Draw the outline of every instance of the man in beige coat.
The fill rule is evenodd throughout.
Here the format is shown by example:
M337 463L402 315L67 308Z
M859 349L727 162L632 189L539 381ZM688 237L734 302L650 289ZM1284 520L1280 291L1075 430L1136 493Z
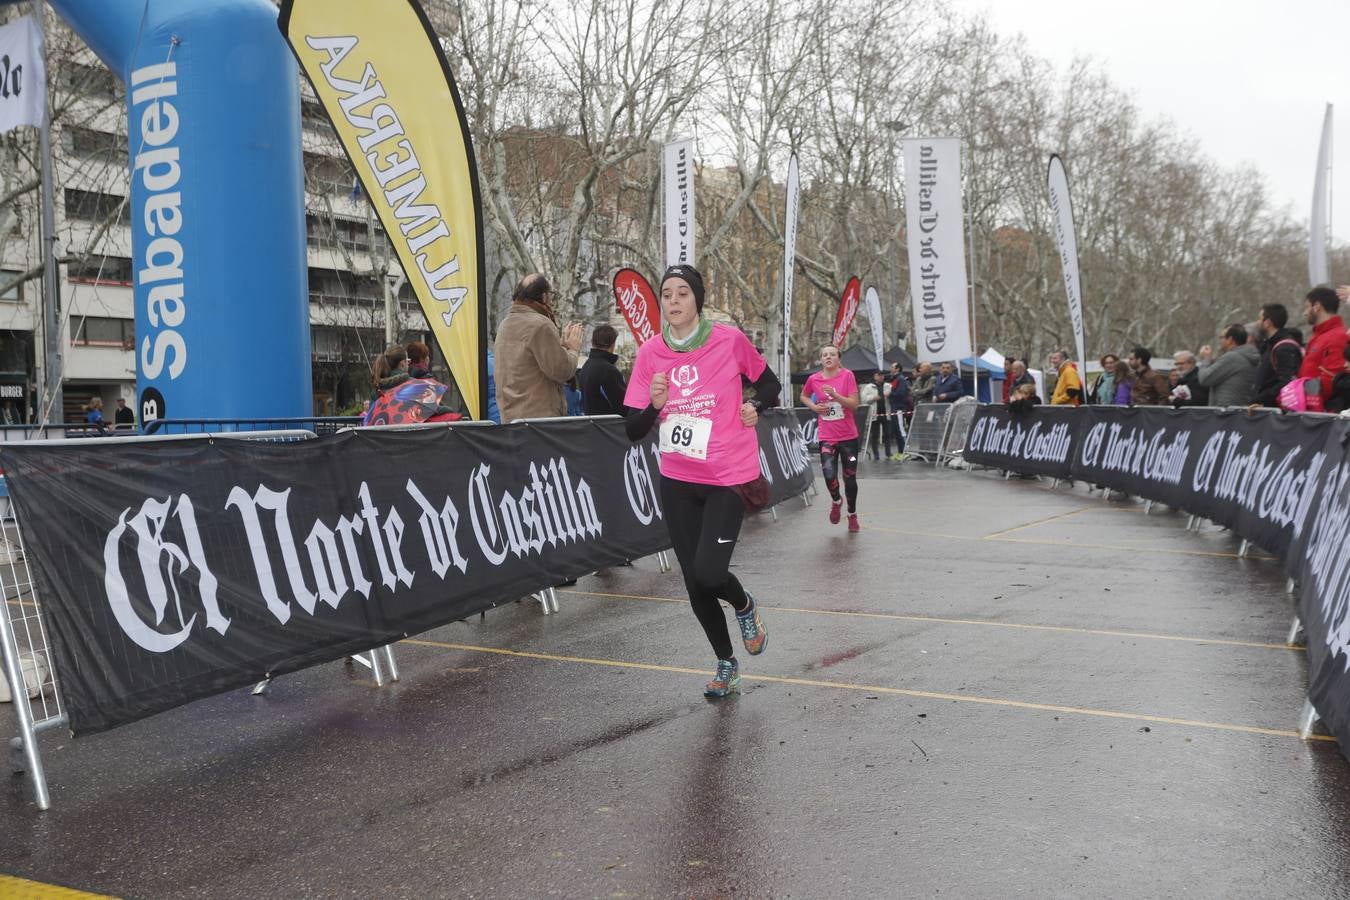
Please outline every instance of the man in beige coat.
M552 302L555 294L545 276L536 273L525 276L516 286L510 311L499 326L495 344L495 372L496 396L502 422L506 423L520 419L564 416L567 412L563 384L575 375L582 338L582 324L572 322L561 335L552 315Z

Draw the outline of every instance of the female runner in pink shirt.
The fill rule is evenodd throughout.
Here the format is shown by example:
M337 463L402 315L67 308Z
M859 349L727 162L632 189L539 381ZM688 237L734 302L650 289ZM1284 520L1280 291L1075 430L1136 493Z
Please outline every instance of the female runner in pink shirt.
M703 317L704 287L700 272L688 265L675 265L667 270L659 286L663 323L662 338L648 341L640 347L625 397L628 437L639 441L660 421L661 491L665 520L693 609L718 659L716 674L703 693L710 698L723 697L739 689L740 676L720 598L734 609L747 653L762 653L768 636L755 600L728 569L746 508L737 487L760 477L756 423L760 409L776 404L781 385L760 354L739 330ZM755 399L742 403L742 375L753 381Z
M861 401L853 372L840 368L840 350L832 345L826 345L821 352L822 370L809 376L801 394L801 402L818 414L819 449L823 476L832 500L829 519L832 524L839 524L841 503L837 471L841 466L848 509L848 531L856 534L860 529L856 513L857 486L856 475L859 450L859 434L854 414Z

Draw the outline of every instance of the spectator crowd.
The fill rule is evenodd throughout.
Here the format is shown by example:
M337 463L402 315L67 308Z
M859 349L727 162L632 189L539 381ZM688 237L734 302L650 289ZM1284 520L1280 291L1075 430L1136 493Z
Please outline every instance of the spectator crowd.
M1339 308L1350 299L1350 287L1320 287L1307 292L1296 324L1289 309L1279 302L1262 305L1254 322L1228 324L1217 338L1217 353L1211 345L1174 351L1170 368L1156 369L1152 349L1137 345L1124 354L1106 353L1090 378L1063 349L1049 354L1041 385L1024 358L1006 357L1001 387L1003 403L1016 412L1042 403L1065 405L1271 407L1294 411L1350 411L1350 339ZM533 274L517 283L510 313L504 318L489 356L488 384L489 416L495 421L568 415L624 415L625 380L615 350L618 334L608 323L594 328L588 355L581 356L581 324L558 325L553 314L554 291L545 276ZM904 460L906 424L918 404L955 402L967 393L955 363L942 361L936 369L925 361L907 373L896 363L861 386L860 403L876 408L867 439L872 459ZM415 341L404 347L393 345L374 361L372 407L417 387L415 412L403 421L454 418L439 402L445 389L431 378L426 346ZM103 428L101 410L91 404L87 421Z
M1149 347L1136 346L1124 354L1107 353L1100 358L1101 369L1086 383L1077 363L1064 351L1051 352L1045 376L1049 404L1062 405L1270 407L1293 411L1322 411L1339 413L1350 409L1350 345L1345 324L1339 312L1341 304L1350 300L1350 287L1320 287L1307 292L1300 310L1301 326L1292 320L1291 311L1279 302L1263 305L1252 323L1229 323L1218 337L1218 354L1208 343L1194 351L1182 349L1172 353L1172 365L1165 373L1154 367L1154 354ZM1044 402L1024 360L1008 357L1005 362L1002 401L1015 411Z

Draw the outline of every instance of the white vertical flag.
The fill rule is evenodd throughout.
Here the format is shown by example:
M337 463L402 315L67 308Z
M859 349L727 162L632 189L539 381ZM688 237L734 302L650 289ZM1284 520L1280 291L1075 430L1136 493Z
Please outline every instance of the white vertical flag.
M779 374L785 389L781 402L786 406L794 406L794 397L791 389L790 348L792 303L795 263L795 248L797 228L799 197L799 174L797 157L793 154L789 159L785 197L783 283L784 293L783 320L783 340L782 369Z
M884 358L883 335L879 295L874 287L869 287L866 292L864 300L868 313L878 371L886 371Z
M1053 219L1053 229L1061 260L1062 276L1066 292L1080 370L1087 364L1084 358L1085 346L1081 285L1076 244L1076 237L1071 198L1067 175L1063 162L1057 154L1052 154L1049 161L1047 176L1049 202Z
M1328 225L1328 176L1329 172L1333 121L1333 106L1327 103L1318 154L1312 206L1309 242L1309 271L1310 287L1327 283L1329 279L1326 253Z
M961 183L961 141L956 138L915 138L902 141L905 166L905 193L908 255L918 358L921 362L955 361L973 354L969 322Z
M26 16L0 28L0 134L21 126L41 127L45 118L45 76L39 27L31 16Z
M666 265L684 264L695 266L695 208L693 159L694 143L692 139L686 139L665 144L663 170L665 213Z

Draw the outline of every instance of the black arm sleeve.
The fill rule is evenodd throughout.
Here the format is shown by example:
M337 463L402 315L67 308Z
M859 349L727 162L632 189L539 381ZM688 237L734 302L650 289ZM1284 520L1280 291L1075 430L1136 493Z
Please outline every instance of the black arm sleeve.
M781 383L773 371L767 365L761 375L751 385L755 390L754 400L759 403L761 407L766 408L777 405L781 391Z
M659 411L649 403L644 409L638 410L629 408L625 421L626 432L630 441L639 441L647 435L659 417Z

